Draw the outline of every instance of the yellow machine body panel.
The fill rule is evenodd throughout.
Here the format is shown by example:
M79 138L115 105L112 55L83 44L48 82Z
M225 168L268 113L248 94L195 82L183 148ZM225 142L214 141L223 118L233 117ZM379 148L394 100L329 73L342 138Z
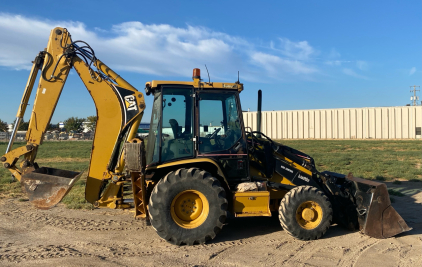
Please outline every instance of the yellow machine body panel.
M146 171L150 171L156 169L161 169L175 166L192 165L199 163L208 163L213 165L217 168L218 172L218 173L224 180L227 185L228 183L224 174L219 165L215 163L216 162L208 158L192 158L194 159L177 160L179 161L170 162L162 164L155 166L148 167L147 166Z
M274 172L273 176L268 180L270 181L282 184L293 186L295 186L296 185L292 183L292 182L281 175L275 172Z
M110 173L106 172L113 150L117 144L119 135L122 129L127 123L122 116L130 105L125 101L125 106L121 105L120 96L116 89L117 86L103 79L92 79L90 71L81 59L77 58L74 62L74 67L93 99L97 110L97 114L96 133L94 138L91 156L91 163L88 170L86 197L87 201L93 203L99 199L99 191L103 179L111 178ZM145 105L143 97L136 89L130 85L122 90L131 91L130 97L135 103L139 103L132 107L137 113L133 119L137 121L132 127L137 129L141 118L141 113ZM135 134L131 133L127 139L129 140L133 138ZM120 166L121 172L123 171L123 166Z
M269 209L270 192L266 191L251 191L249 192L238 192L234 193L233 200L233 205L234 213L236 217L261 216L271 216L270 207Z
M69 73L71 67L65 57L63 56L64 50L63 46L70 44L71 40L70 38L62 38L62 34L58 35L57 27L51 31L49 40L46 51L46 60L44 60L43 71L38 87L30 120L26 139L29 143L38 145L42 143L42 139L46 129L52 117L63 88ZM56 69L54 66L57 64Z
M199 79L195 79L195 80L191 82L171 81L162 81L152 80L154 81L147 83L153 88L157 88L158 86L167 85L190 85L198 88L198 87L202 89L206 89L235 90L240 92L243 91L243 84L237 83L227 83L213 82L209 83L205 82L200 82Z

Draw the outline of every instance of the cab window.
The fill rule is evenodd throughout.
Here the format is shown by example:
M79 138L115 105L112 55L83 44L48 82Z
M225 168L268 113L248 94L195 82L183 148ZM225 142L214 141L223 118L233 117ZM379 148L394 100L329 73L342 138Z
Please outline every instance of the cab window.
M237 103L235 94L219 93L200 93L199 110L200 119L199 132L200 134L199 153L208 153L230 149L241 137L241 132L239 116L237 109Z
M192 96L192 89L188 88L163 88L162 107L162 124L161 139L162 137L161 146L161 162L163 162L186 157L193 157L193 111L191 94Z

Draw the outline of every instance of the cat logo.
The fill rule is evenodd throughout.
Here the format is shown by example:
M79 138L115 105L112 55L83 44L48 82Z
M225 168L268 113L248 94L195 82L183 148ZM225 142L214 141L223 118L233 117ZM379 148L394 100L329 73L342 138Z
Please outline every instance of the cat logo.
M137 107L135 99L136 98L132 95L128 95L124 97L125 101L125 104L128 111L133 111L131 110L137 111Z

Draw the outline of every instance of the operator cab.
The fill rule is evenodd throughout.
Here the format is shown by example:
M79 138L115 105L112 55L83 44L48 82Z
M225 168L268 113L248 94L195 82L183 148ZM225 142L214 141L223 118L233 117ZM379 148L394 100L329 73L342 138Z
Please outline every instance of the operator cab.
M209 158L218 163L228 179L244 179L248 176L246 138L243 126L243 120L239 97L239 92L243 90L243 85L239 83L204 83L200 81L199 69L194 69L193 82L167 82L155 81L147 83L146 94L154 94L154 100L147 149L147 167L175 161L200 157Z

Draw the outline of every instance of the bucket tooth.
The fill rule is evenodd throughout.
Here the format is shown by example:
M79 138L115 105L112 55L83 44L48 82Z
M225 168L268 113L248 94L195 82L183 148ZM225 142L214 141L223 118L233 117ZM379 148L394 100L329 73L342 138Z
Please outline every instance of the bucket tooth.
M51 168L43 167L23 175L21 180L22 188L26 193L30 201L36 208L43 209L48 209L59 203L66 195L75 183L80 177L82 173Z

